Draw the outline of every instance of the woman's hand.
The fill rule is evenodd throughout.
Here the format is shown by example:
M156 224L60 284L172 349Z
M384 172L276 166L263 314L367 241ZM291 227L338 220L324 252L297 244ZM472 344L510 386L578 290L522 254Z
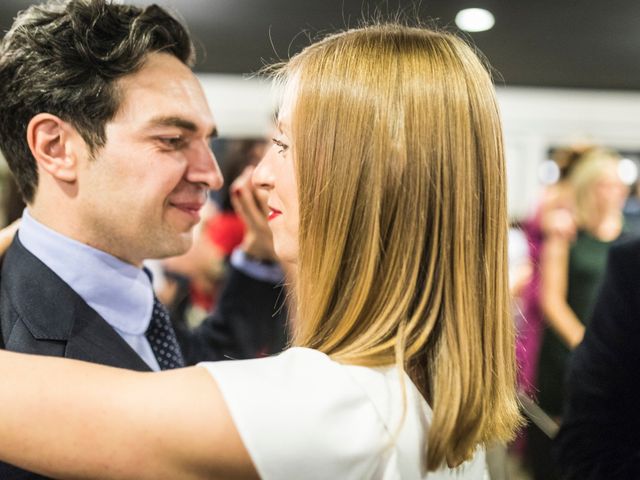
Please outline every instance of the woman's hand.
M20 225L20 218L1 230L0 231L0 257L4 255L12 242L18 229Z

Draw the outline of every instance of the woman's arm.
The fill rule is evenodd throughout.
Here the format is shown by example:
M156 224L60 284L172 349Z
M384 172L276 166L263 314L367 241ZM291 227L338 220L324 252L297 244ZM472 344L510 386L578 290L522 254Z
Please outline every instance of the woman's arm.
M545 239L541 256L541 288L540 297L541 307L547 321L569 349L573 349L581 342L584 335L584 326L580 321L566 301L567 291L570 241L565 237L555 235Z
M197 479L213 479L259 478L237 431L217 385L205 369L196 367L159 373L139 373L66 359L32 356L0 351L0 406L0 459L24 468L57 478L159 479L164 478Z

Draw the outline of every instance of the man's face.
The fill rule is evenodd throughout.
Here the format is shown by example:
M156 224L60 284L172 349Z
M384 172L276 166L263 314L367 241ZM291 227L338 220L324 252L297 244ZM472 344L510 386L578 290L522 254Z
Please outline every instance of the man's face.
M215 124L200 85L191 70L170 54L156 53L150 55L143 69L118 81L122 100L118 113L106 126L106 145L95 152L94 158L81 163L78 177L80 213L79 223L87 234L87 243L135 265L148 258L160 258L185 253L192 243L192 229L199 221L199 211L206 199L208 189L219 189L222 185L222 176L209 145L210 138L216 133Z

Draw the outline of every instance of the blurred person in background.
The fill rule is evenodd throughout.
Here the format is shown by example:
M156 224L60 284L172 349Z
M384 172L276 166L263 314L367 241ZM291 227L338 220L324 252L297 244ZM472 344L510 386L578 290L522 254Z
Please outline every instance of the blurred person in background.
M519 227L510 229L510 238L514 239L513 261L510 257L510 276L511 292L514 304L514 319L517 331L516 344L516 354L518 365L518 386L520 393L530 398L536 395L538 359L545 321L540 305L540 261L546 238L557 236L570 240L574 238L576 230L573 214L575 207L573 190L567 179L583 153L591 147L583 144L555 149L552 158L558 173L557 181L544 187L533 215L525 220ZM519 436L510 449L518 458L524 468L529 467L525 454L528 431L539 427L532 424L528 428L520 431ZM522 244L526 245L526 253L516 257L515 253L523 249L517 245Z
M3 202L3 208L5 215L5 220L8 225L8 227L0 231L0 266L2 263L3 255L9 247L14 238L19 226L19 220L25 207L24 201L17 185L12 175L9 173L4 177L5 187L3 190L4 195ZM4 345L0 337L0 346Z
M516 302L519 302L524 290L531 281L532 271L532 266L529 253L529 246L527 242L527 238L519 223L513 222L509 226L508 245L509 279L509 288L511 295ZM517 305L517 309L521 308Z
M545 238L541 259L540 305L547 325L544 331L540 350L537 379L539 406L555 420L561 423L564 403L564 384L566 376L566 368L570 353L582 340L586 324L593 309L596 294L603 277L607 254L612 244L622 235L624 224L622 208L629 191L618 174L619 157L615 152L601 148L591 148L582 154L567 177L575 199L574 219L577 233L573 239L566 235L551 235ZM530 429L529 446L534 477L539 480L558 478L550 456L550 440L536 429Z
M167 279L166 287L169 291L160 297L168 307L174 322L185 322L192 328L196 327L214 308L227 271L229 258L233 252L242 242L245 232L245 225L242 219L235 211L232 203L233 183L248 167L255 166L265 153L267 146L266 139L227 140L220 162L225 185L214 194L209 213L205 216L196 230L193 245L186 254L166 259L162 263Z
M538 358L544 324L544 320L540 302L540 264L546 238L559 237L572 241L576 232L574 216L575 202L573 190L567 178L582 155L590 147L574 146L557 149L553 155L553 159L558 168L559 174L558 181L544 188L539 203L534 214L521 225L528 247L528 261L519 272L514 272L514 286L520 287L511 292L518 297L522 315L518 315L516 349L519 372L519 389L528 396L534 395L536 388ZM522 283L522 276L527 273L526 266L530 266L530 274L527 282Z
M640 180L638 180L630 187L630 194L626 202L623 210L625 221L625 226L629 232L636 236L640 236Z
M602 287L583 341L575 350L569 363L566 400L562 426L554 442L557 466L563 480L627 480L640 478L640 385L638 381L640 362L640 242L636 237L612 246Z
M3 209L5 213L6 223L11 224L22 216L22 213L26 205L23 199L18 186L12 174L8 174L5 178L3 205Z

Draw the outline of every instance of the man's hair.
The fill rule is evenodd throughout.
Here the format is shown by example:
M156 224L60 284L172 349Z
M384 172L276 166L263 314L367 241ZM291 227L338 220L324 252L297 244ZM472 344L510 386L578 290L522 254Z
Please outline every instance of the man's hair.
M195 55L189 34L183 25L157 5L140 8L125 5L113 4L106 0L70 0L65 2L53 1L30 7L19 14L0 46L0 145L27 203L33 200L38 181L37 166L28 146L26 132L29 121L38 113L46 112L57 116L75 127L93 153L105 143L105 125L117 112L121 101L116 80L139 70L151 52L165 52L173 55L185 64L192 66Z

